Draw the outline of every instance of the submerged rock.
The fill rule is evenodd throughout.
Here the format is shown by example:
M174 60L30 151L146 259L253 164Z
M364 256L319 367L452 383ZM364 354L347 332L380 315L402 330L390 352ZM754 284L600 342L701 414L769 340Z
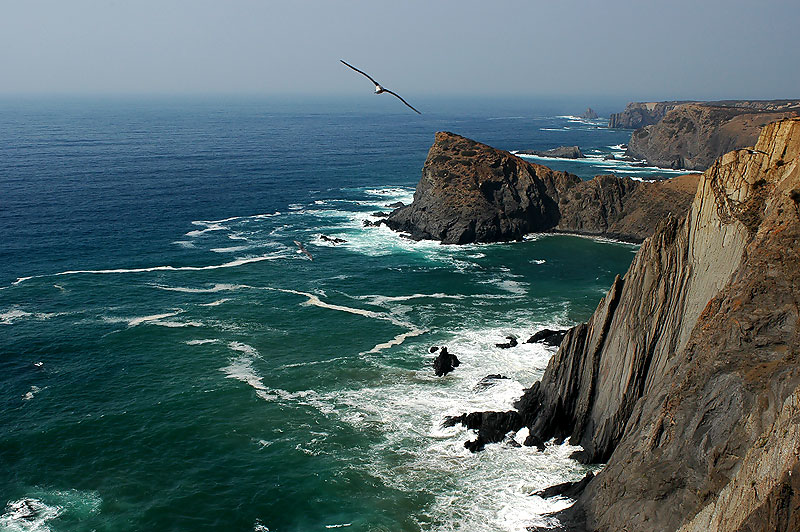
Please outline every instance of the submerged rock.
M500 374L491 374L482 378L475 386L475 390L483 390L496 385L498 380L508 380L508 377Z

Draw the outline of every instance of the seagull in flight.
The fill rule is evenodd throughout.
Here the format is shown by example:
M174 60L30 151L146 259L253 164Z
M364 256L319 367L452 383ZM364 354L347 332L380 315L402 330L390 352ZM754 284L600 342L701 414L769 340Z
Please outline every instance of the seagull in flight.
M385 92L391 94L396 97L400 100L408 107L414 111L418 114L422 114L407 102L400 96L396 93L390 90L383 87L370 76L364 72L349 64L343 60L340 60L341 63L368 78L375 86L375 94L380 94Z

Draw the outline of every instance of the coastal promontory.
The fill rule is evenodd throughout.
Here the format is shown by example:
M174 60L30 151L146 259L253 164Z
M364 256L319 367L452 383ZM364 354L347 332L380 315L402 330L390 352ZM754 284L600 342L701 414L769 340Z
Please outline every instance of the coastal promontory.
M449 132L438 132L423 167L421 179L415 191L413 202L392 212L385 222L391 228L408 234L411 238L438 240L446 244L458 244L520 240L527 233L542 232L562 232L613 238L639 243L652 233L658 221L671 213L679 217L687 210L696 189L697 176L684 176L661 182L644 182L613 176L599 176L587 182L570 173L552 170L544 166L528 162L512 154Z
M653 235L644 242L624 276L618 276L590 319L568 331L540 381L530 386L507 417L528 428L531 446L552 439L584 447L574 458L587 463L607 463L603 470L588 480L575 505L558 515L564 531L646 531L792 532L800 529L800 266L800 119L785 119L765 127L754 147L733 151L718 159L702 176L688 213L664 217ZM489 432L478 423L478 434Z

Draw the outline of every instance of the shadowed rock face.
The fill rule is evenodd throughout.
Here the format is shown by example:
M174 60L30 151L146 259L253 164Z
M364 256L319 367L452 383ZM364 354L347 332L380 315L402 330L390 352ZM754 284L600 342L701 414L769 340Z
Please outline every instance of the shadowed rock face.
M724 155L703 175L688 215L667 217L639 251L625 276L617 279L589 321L569 331L541 380L527 390L516 406L532 436L570 440L584 447L583 460L609 462L589 484L575 505L561 514L567 530L638 530L681 531L796 530L800 518L794 477L800 468L800 119L789 119L765 127L754 150L739 150Z
M697 176L687 176L657 183L646 183L613 176L601 176L589 181L583 181L577 176L528 162L511 154L451 133L439 132L429 152L412 204L395 210L385 221L390 228L408 233L412 238L438 240L446 244L457 244L519 240L527 233L557 231L610 237L639 243L652 233L657 222L671 212L679 216L686 211L696 188Z

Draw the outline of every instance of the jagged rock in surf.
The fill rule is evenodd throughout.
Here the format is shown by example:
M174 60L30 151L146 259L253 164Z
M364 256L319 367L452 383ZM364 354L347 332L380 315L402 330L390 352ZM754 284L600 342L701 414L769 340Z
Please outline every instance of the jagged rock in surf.
M514 336L509 335L505 338L509 341L502 343L495 343L495 347L505 349L512 348L518 345L518 339Z
M442 426L451 427L460 424L469 429L477 431L479 436L474 440L465 442L464 446L472 452L477 452L481 450L489 443L497 443L503 441L508 433L518 431L523 425L522 417L519 412L513 411L500 412L494 411L476 412L446 418Z
M475 389L478 391L486 389L496 385L498 380L508 380L508 377L500 374L491 374L484 377L475 385Z
M434 360L433 363L434 371L436 376L443 376L451 372L460 365L460 362L456 356L448 352L447 347L441 347L439 354Z
M564 337L568 331L568 329L558 330L553 330L545 328L532 335L525 343L543 343L547 345L556 347L560 345Z

